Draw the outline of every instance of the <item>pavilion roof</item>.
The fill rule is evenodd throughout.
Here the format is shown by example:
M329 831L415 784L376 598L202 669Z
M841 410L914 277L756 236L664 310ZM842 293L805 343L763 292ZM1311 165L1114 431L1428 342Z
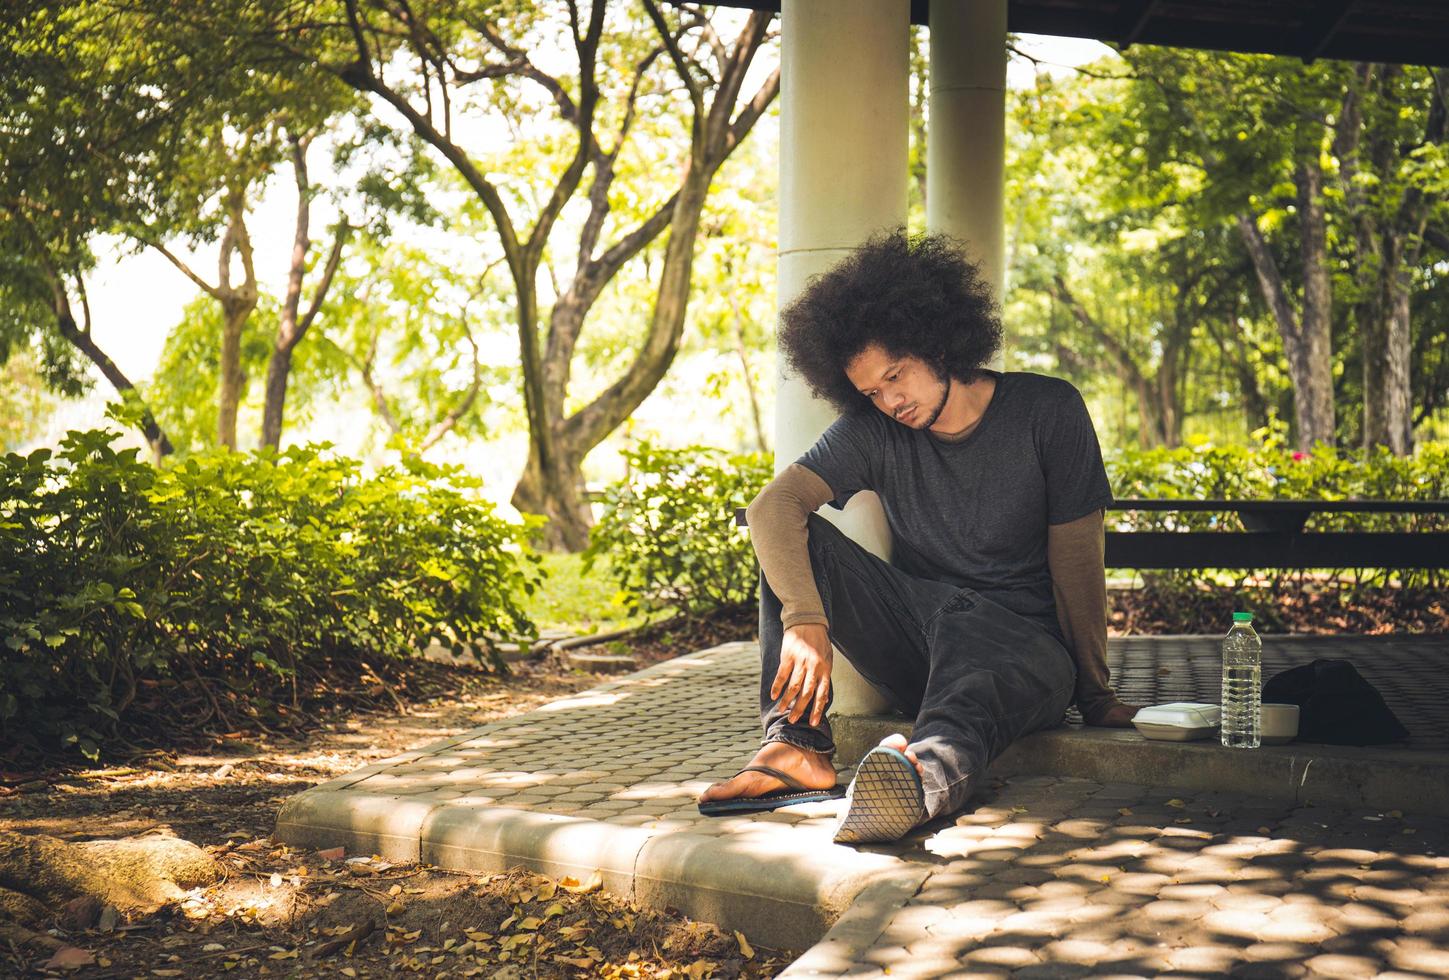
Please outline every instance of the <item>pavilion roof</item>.
M1144 44L1295 56L1306 60L1327 59L1388 62L1449 67L1449 0L1008 0L1008 29L1013 32L1089 38L1123 45ZM716 0L716 5L779 11L780 0ZM928 20L929 0L911 0L912 23L923 24Z

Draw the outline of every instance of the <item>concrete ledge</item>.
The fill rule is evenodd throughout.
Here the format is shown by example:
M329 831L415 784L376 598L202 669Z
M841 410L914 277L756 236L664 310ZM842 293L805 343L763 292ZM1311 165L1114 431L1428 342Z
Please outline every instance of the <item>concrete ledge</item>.
M311 790L290 798L279 812L274 838L290 845L322 849L342 845L350 854L377 854L392 862L416 862L420 860L420 828L435 805L403 796L368 794L358 791Z
M634 900L653 908L675 908L696 919L712 922L727 930L737 929L766 946L803 949L818 941L858 895L882 874L901 873L905 862L885 855L862 853L822 842L821 847L802 852L798 843L784 840L732 840L685 833L657 835L641 851L635 873Z
M1091 779L1200 790L1228 791L1306 804L1400 810L1449 816L1449 781L1443 779L1447 761L1440 753L1299 743L1248 750L1228 750L1211 740L1182 743L1149 740L1130 730L1062 728L1029 736L1011 747L992 767L993 774L1071 775Z
M1429 815L1449 815L1449 781L1444 778L1449 759L1444 753L1380 747L1359 747L1298 743L1247 750L1226 750L1214 740L1179 742L1149 740L1133 730L1061 727L1022 738L991 765L992 776L1032 775L1071 776L1105 782L1123 782L1197 790L1215 790L1316 805L1397 809ZM843 758L852 765L864 751L892 732L911 733L910 720L892 716L832 718Z
M791 964L779 977L786 978L824 976L836 977L851 969L877 941L897 911L918 891L933 869L919 866L879 876L856 895L851 906L819 942Z
M916 874L904 861L889 855L859 852L820 840L820 846L801 850L798 840L718 837L680 832L658 833L589 819L493 806L463 806L388 795L313 789L290 799L279 814L274 838L291 845L317 848L343 846L350 853L378 854L393 862L418 861L456 870L493 874L519 865L557 878L571 876L582 881L599 872L604 889L617 896L653 908L674 908L692 918L741 931L765 946L801 950L817 942L861 893L884 876L895 881Z
M582 882L598 871L605 889L616 895L633 895L636 860L651 836L645 831L582 818L499 807L462 807L442 804L431 813L420 830L421 861L440 867L482 873L497 873L520 865L558 879L569 875Z

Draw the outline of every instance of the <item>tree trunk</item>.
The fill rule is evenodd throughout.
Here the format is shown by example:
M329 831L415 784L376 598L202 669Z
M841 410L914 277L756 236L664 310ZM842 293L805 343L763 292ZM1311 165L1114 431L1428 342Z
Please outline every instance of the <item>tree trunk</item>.
M1326 220L1323 193L1323 174L1318 160L1319 148L1316 142L1305 152L1309 156L1301 161L1296 174L1300 227L1300 250L1304 283L1302 326L1302 379L1295 379L1295 410L1298 417L1300 450L1310 450L1318 441L1330 446L1335 445L1335 408L1333 394L1331 328L1331 283L1328 265Z
M1139 445L1145 449L1163 445L1166 439L1166 429L1160 409L1159 391L1154 380L1148 378L1137 363L1129 347L1109 331L1106 326L1090 313L1076 297L1060 274L1055 274L1047 288L1048 294L1064 307L1106 350L1112 367L1125 390L1131 390L1134 394L1139 422L1138 431Z
M258 289L254 272L252 248L245 222L245 192L243 188L233 188L228 194L227 205L230 219L219 250L219 281L214 293L222 308L223 326L220 348L218 406L218 444L232 450L237 449L237 414L246 379L241 360L241 340L248 318L258 303ZM240 255L243 268L243 284L234 288L231 283L233 251Z
M737 298L732 291L730 299L733 318L733 336L736 352L741 364L742 376L747 393L757 449L763 453L769 452L769 445L756 386L749 358L743 327L743 320Z
M223 328L220 346L220 379L218 397L218 444L230 450L237 449L237 420L239 404L247 378L241 360L241 339L247 321L256 303L255 297L249 301L234 297L223 302Z
M511 499L512 505L521 512L541 515L549 519L542 532L542 546L549 550L580 551L588 546L592 515L587 498L582 470L583 453L559 452L555 446L554 465L547 471L541 467L535 454L531 453Z
M1240 340L1231 344L1227 342L1217 320L1210 318L1206 322L1225 359L1231 368L1238 382L1242 398L1243 416L1246 429L1251 432L1268 424L1268 406L1261 390L1256 372L1244 348L1244 342ZM1229 320L1228 327L1234 325Z
M293 345L284 345L279 343L274 345L268 363L264 388L264 404L259 447L278 449L283 425L286 394L292 359Z
M1393 453L1401 456L1409 454L1413 449L1412 392L1410 354L1412 347L1410 314L1411 310L1412 263L1404 262L1393 279L1393 291L1388 312L1385 334L1385 369L1384 400L1385 442Z
M307 254L310 247L310 195L305 156L309 139L294 137L290 140L294 176L298 197L294 229L294 242L287 283L277 331L267 369L260 446L275 449L279 446L287 384L291 365L291 354L305 327L300 327L299 314L302 282Z
M1290 380L1293 386L1296 442L1300 450L1309 451L1319 438L1332 444L1332 420L1331 383L1326 390L1329 400L1326 412L1311 405L1316 389L1310 366L1308 347L1298 316L1293 309L1276 262L1252 215L1241 212L1236 218L1237 227L1250 256L1262 295L1274 317L1284 348ZM1325 433L1317 427L1325 413L1330 421L1330 429ZM1327 375L1331 379L1331 363Z

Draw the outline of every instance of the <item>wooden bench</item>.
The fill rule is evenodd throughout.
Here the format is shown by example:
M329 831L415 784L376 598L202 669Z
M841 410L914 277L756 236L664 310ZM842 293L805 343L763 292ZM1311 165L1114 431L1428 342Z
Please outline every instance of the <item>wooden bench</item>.
M1105 564L1109 567L1148 569L1243 568L1449 568L1449 531L1372 531L1310 532L1302 530L1311 514L1335 512L1411 514L1449 514L1449 501L1321 500L1166 500L1118 499L1110 511L1207 512L1236 512L1246 531L1107 531Z

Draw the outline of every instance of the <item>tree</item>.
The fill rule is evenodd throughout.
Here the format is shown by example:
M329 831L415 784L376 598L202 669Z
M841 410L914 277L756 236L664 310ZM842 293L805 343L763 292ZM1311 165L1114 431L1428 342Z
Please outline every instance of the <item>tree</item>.
M1122 99L1130 80L1093 74L1061 84L1042 76L1036 88L1019 92L1013 102L1008 150L1008 208L1011 215L1009 311L1014 353L1025 361L1042 356L1056 361L1057 369L1091 392L1116 392L1132 408L1135 421L1122 423L1118 439L1134 439L1142 446L1179 445L1191 415L1221 412L1237 380L1248 415L1248 431L1262 424L1268 413L1250 361L1251 346L1224 338L1242 333L1245 316L1254 312L1244 287L1252 272L1234 249L1236 240L1227 228L1195 226L1190 203L1200 189L1191 172L1147 168L1131 153L1103 152L1109 140L1131 130ZM1217 362L1217 377L1203 369Z
M351 229L345 218L338 221L323 269L305 313L300 313L304 278L309 250L311 246L310 231L312 187L307 173L306 154L313 137L309 135L290 137L290 154L298 198L293 246L286 287L271 355L267 367L265 386L265 403L261 429L260 446L279 448L288 383L294 352L317 318L335 275L343 248Z
M301 308L303 284L312 245L310 227L314 188L308 174L307 149L349 102L331 89L318 93L311 86L278 73L249 73L238 66L233 73L249 78L251 84L233 93L235 100L213 117L191 127L176 167L168 176L168 207L120 229L134 240L159 252L219 307L222 313L218 342L220 367L216 444L231 449L238 448L237 414L246 383L241 350L242 339L260 296L248 216L266 184L285 163L290 168L298 197L285 293L280 306L272 354L268 362L260 445L277 448L281 435L289 369L294 352L319 313L351 228L345 217L338 220L323 267L305 313ZM217 244L217 275L210 281L169 247L168 240L179 236ZM191 24L169 29L156 12L147 19L152 31L195 32ZM184 89L167 94L179 99L188 95Z
M1449 130L1449 81L1440 73L1400 66L1356 63L1344 87L1333 146L1345 210L1345 222L1352 230L1351 259L1341 287L1351 300L1357 328L1362 382L1362 439L1364 446L1385 445L1398 454L1408 453L1413 444L1412 335L1411 310L1413 295L1419 288L1424 247L1433 219L1443 220L1449 198L1449 156L1445 146Z
M1134 48L1125 56L1139 83L1129 88L1134 121L1145 134L1135 144L1145 147L1148 166L1189 166L1202 171L1204 188L1197 220L1207 223L1231 219L1249 256L1263 300L1277 325L1293 386L1294 433L1300 449L1336 442L1332 336L1332 296L1325 179L1322 158L1333 136L1330 122L1345 68L1340 62L1304 65L1285 58L1212 54L1171 49ZM1295 236L1293 262L1273 248L1267 233L1280 228ZM1289 279L1296 268L1298 283Z
M1128 61L1142 82L1131 90L1156 161L1200 167L1206 180L1201 221L1231 218L1252 261L1263 299L1278 325L1294 390L1295 430L1300 447L1336 440L1342 406L1335 407L1335 366L1356 355L1360 363L1362 442L1404 453L1412 447L1413 405L1414 299L1433 283L1424 266L1424 241L1444 215L1449 193L1445 139L1449 132L1445 80L1430 69L1337 62L1304 65L1285 59L1132 49Z
M219 304L223 312L217 440L236 446L236 408L244 381L240 366L240 336L259 296L246 217L249 201L289 145L304 204L307 199L304 145L345 101L338 91L324 97L245 57L247 37L237 31L199 31L170 4L156 7L96 0L86 3L28 3L5 12L5 78L26 97L6 103L0 148L9 162L0 201L17 260L10 290L15 310L35 310L35 297L47 292L54 330L91 361L128 400L138 399L134 386L91 338L83 275L91 267L90 240L113 231L160 251ZM217 277L210 283L181 260L168 243L177 236L219 243ZM289 293L278 343L288 354L302 334ZM306 255L306 208L299 205L298 249L293 254L293 279L298 281ZM150 412L139 407L147 437L159 455L171 450ZM274 420L280 429L280 401Z
M454 169L493 223L492 240L511 279L530 453L512 498L518 508L547 515L549 543L575 549L586 545L590 516L582 491L583 458L627 418L657 384L677 352L685 320L696 233L711 179L778 93L778 71L770 72L743 102L743 85L768 34L770 14L752 13L731 41L719 35L714 15L695 7L662 9L654 0L642 0L642 9L595 0L583 10L578 3L484 7L448 1L422 11L397 0L367 4L346 0L330 20L326 6L272 26L277 43L308 64L316 63L356 91L372 95L378 118L398 118ZM610 281L667 230L656 289L636 355L624 372L583 406L570 405L573 360L585 322ZM470 147L458 115L468 107L484 113L489 105L502 112L505 125L527 119L534 141L512 145L529 163L525 171ZM543 50L573 60L572 77L544 69ZM546 285L541 278L572 262L571 274ZM672 169L671 191L657 191ZM545 128L543 110L552 109L555 120Z
M38 351L43 376L53 389L73 396L89 384L81 360L94 366L131 406L156 457L170 452L171 444L129 379L94 341L84 278L95 262L90 243L107 229L142 212L165 192L162 174L195 103L165 103L134 80L149 69L173 77L186 72L192 52L175 49L170 40L124 30L135 23L130 14L89 5L25 3L7 6L0 16L0 74L12 94L0 106L0 217L0 308L5 326L0 355L27 348ZM106 41L113 14L122 34ZM201 84L193 91L198 100L215 93Z

